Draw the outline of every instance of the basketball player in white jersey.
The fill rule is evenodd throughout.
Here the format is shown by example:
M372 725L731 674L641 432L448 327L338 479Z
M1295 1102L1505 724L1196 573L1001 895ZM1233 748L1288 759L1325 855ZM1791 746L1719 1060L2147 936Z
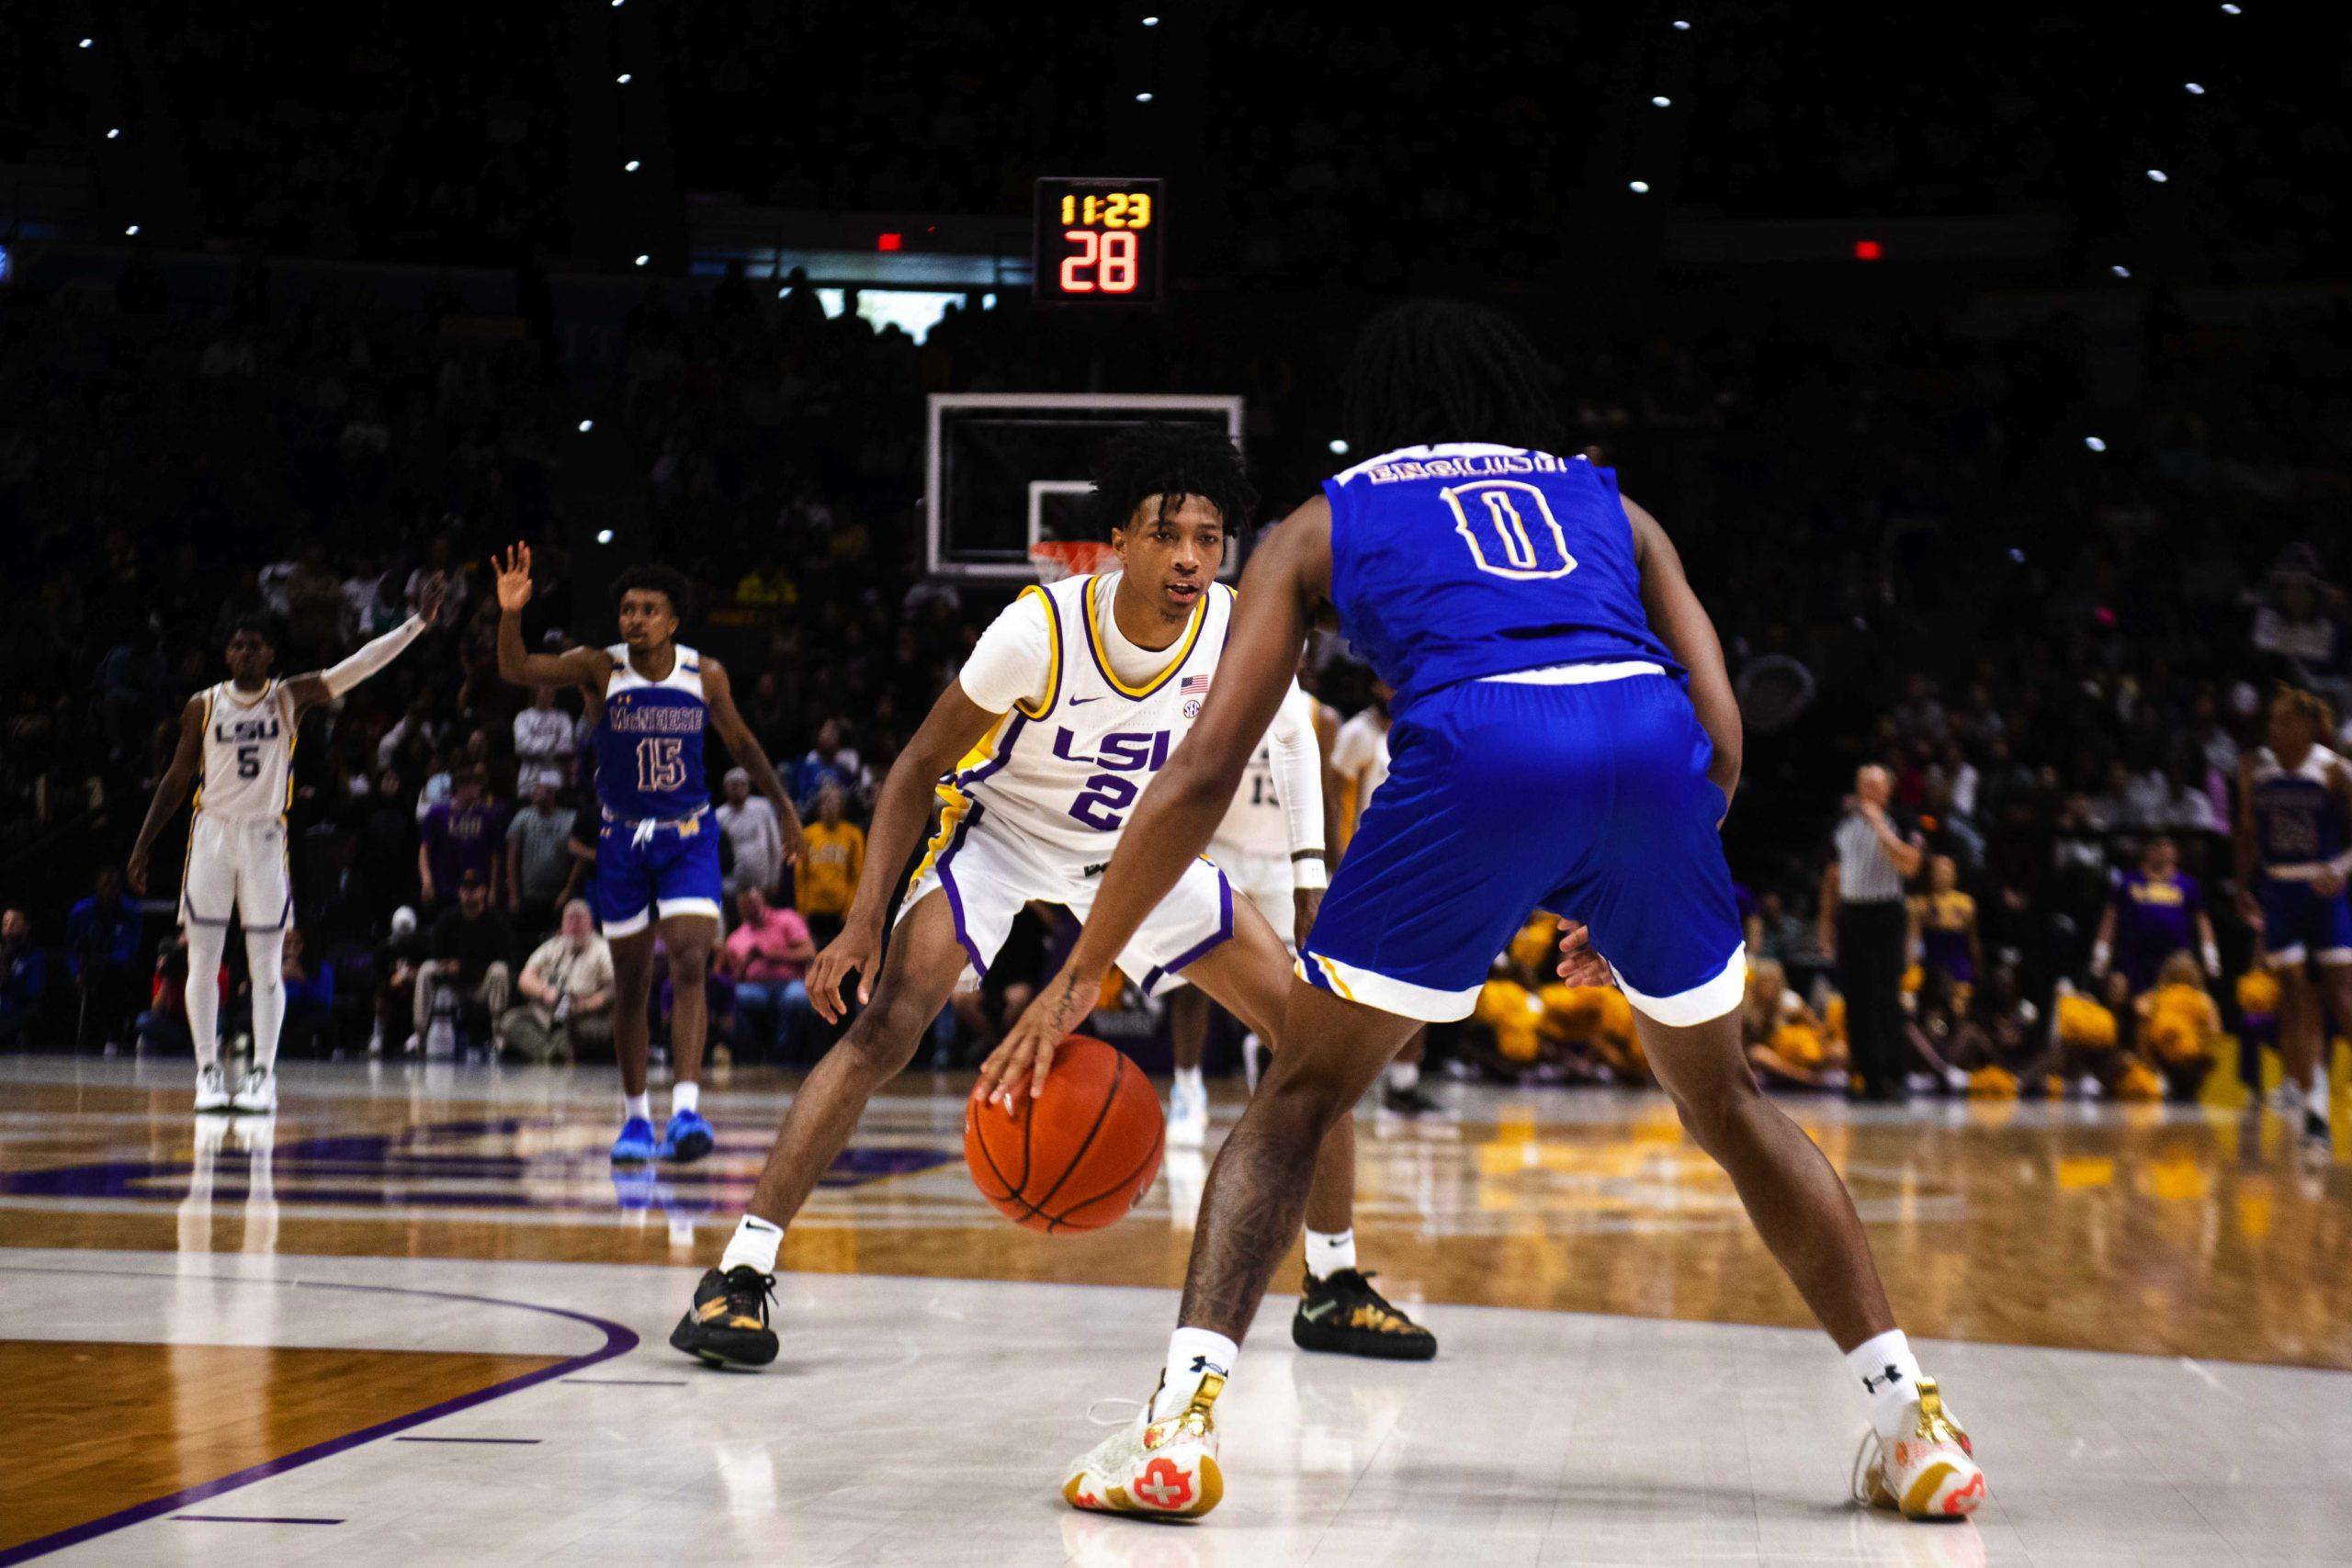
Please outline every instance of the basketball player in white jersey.
M195 1110L269 1113L277 1106L274 1066L285 1014L282 942L293 908L285 821L293 789L292 761L300 721L310 708L336 700L389 664L432 623L447 588L437 577L425 589L418 614L325 671L273 681L277 637L263 621L243 621L233 631L225 653L231 679L193 695L183 711L178 747L157 788L126 864L126 880L133 892L144 897L153 842L194 785L195 806L178 913L188 942L187 1013L198 1069ZM220 1063L218 976L232 913L244 931L252 990L254 1067L232 1093Z
M831 1021L843 1015L842 986L854 971L865 1010L796 1094L739 1228L670 1338L673 1347L714 1365L764 1366L778 1351L766 1310L783 1231L846 1144L871 1095L902 1068L967 971L985 976L1023 906L1035 899L1085 914L1131 805L1187 732L1213 681L1230 620L1234 593L1215 581L1226 549L1226 519L1247 518L1255 502L1231 442L1207 428L1152 425L1122 432L1099 457L1094 499L1123 570L1025 590L989 626L890 771L876 804L865 870L841 934L820 955L807 980L812 1003ZM1290 985L1291 959L1272 926L1210 861L1198 858L1125 947L1119 967L1149 995L1179 973L1280 1048L1281 1001ZM1293 1328L1301 1347L1387 1359L1427 1359L1436 1339L1374 1292L1352 1255L1353 1126L1343 1118L1321 1145L1305 1217L1312 1270ZM921 841L935 786L942 819L890 924L899 877Z
M1210 845L1209 858L1293 948L1310 928L1328 876L1325 854L1327 826L1322 776L1325 761L1317 726L1317 705L1295 681L1244 773L1241 786ZM1175 1069L1167 1114L1167 1139L1171 1147L1201 1147L1205 1142L1208 1103L1201 1071L1208 1021L1209 1000L1197 987L1184 987L1169 997L1168 1012ZM1254 1032L1243 1043L1254 1085Z

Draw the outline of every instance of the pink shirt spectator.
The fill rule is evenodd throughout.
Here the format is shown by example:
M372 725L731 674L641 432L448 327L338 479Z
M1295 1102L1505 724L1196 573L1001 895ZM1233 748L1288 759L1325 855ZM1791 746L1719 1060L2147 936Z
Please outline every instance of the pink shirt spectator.
M775 983L803 978L807 964L786 955L811 942L810 931L803 918L794 909L771 908L755 921L743 921L727 939L726 947L734 978L759 983Z

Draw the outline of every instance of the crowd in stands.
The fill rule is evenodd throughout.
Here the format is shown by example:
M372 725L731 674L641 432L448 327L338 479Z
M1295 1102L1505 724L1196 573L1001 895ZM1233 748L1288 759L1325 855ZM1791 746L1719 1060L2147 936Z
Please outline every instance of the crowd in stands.
M532 639L608 637L605 584L625 559L654 555L688 571L705 601L688 631L728 659L745 716L813 824L809 859L784 874L758 799L722 781L731 895L762 898L736 979L749 1041L811 1043L790 987L804 943L822 943L854 883L872 788L1002 597L918 581L924 391L1067 388L1090 352L1083 329L1018 303L955 310L921 343L765 281L648 287L628 317L612 378L565 362L541 333L483 333L444 289L392 310L362 273L296 291L254 258L218 311L177 302L154 258L133 251L109 286L0 292L0 525L18 567L0 585L0 901L10 905L0 1032L121 1043L149 992L169 917L149 910L126 953L119 889L93 888L136 824L187 694L216 680L229 621L266 610L283 625L280 671L314 668L405 615L435 572L453 584L435 632L312 728L298 754L299 987L329 1049L432 1032L394 982L448 961L473 1015L534 1005L533 956L582 885L579 694L514 690L495 678L483 557L515 536L539 544ZM1571 432L1673 531L1747 686L1751 738L1730 849L1788 992L1820 1010L1805 942L1833 782L1863 760L1886 761L1939 853L1978 913L1982 998L2007 991L2048 1019L2062 978L2084 992L2106 880L2155 828L2171 830L2216 916L2232 976L2244 964L2215 833L2228 824L2230 772L2275 678L2346 694L2343 462L2352 402L2330 369L2352 350L2352 312L2325 296L2281 297L2217 318L2155 289L2121 334L2063 315L1988 323L1792 298L1763 314L1728 287L1628 324L1532 313ZM1250 400L1249 454L1275 516L1333 465L1335 355L1355 308L1240 296L1180 300L1098 365L1105 389L1239 391ZM505 933L476 967L440 930L470 878ZM1362 671L1341 662L1316 673L1326 701L1360 707ZM1774 1053L1818 1074L1835 1064L1786 1037Z

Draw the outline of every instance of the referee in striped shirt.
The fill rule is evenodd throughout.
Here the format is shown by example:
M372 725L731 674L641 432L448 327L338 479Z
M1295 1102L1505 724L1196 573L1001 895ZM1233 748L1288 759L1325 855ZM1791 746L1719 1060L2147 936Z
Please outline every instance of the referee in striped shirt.
M1886 768L1865 764L1856 773L1852 802L1834 832L1835 855L1823 874L1818 932L1822 949L1835 961L1838 986L1845 998L1850 1054L1860 1083L1851 1097L1898 1103L1903 1098L1904 1026L1900 991L1908 933L1905 882L1918 872L1924 855L1920 836L1889 818L1892 778Z

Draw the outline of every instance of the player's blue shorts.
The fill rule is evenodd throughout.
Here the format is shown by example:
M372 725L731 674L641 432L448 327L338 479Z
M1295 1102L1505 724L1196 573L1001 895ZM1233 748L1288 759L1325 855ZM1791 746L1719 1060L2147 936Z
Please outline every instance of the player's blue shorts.
M2258 898L2264 919L2261 940L2267 957L2276 964L2298 964L2309 959L2326 965L2352 963L2352 895L2342 889L2331 897L2320 897L2308 882L2265 877L2259 886Z
M720 919L722 886L718 822L708 811L688 818L666 820L635 820L605 816L600 827L595 871L595 909L605 936L623 936L645 930L655 916L702 915Z
M1474 682L1439 690L1414 705L1391 729L1392 766L1346 852L1310 934L1299 972L1319 987L1404 1017L1442 1022L1467 1016L1494 960L1536 907L1584 922L1632 1004L1663 1023L1684 1027L1724 1015L1742 1001L1746 974L1743 934L1717 828L1726 802L1706 773L1713 749L1680 683L1657 672L1572 684Z

